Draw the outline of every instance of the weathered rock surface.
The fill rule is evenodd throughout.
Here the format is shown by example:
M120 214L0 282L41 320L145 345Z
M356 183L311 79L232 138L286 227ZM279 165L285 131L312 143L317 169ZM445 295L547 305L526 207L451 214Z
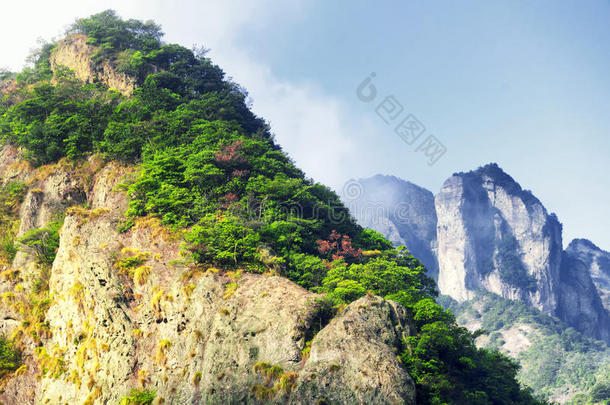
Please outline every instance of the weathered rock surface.
M474 171L455 174L445 181L439 193L433 198L429 191L394 177L379 175L368 179L348 182L344 187L342 197L361 225L375 229L383 234L396 245L404 244L430 269L429 274L435 278L441 293L461 302L475 298L478 291L491 292L507 299L521 301L550 315L558 317L587 336L610 342L610 253L604 252L588 241L580 239L573 241L564 253L562 242L562 227L555 215L548 213L540 201L494 164L489 164Z
M413 381L397 358L404 337L408 336L413 328L409 323L404 308L391 301L386 301L378 297L364 297L352 303L337 317L317 335L312 344L310 357L300 374L295 393L294 403L305 403L310 398L322 398L328 403L348 403L371 404L390 403L394 404L415 403L415 390Z
M87 43L87 36L80 34L73 34L60 41L57 46L50 59L52 68L55 72L60 66L66 67L74 72L76 77L84 82L91 83L98 81L102 83L110 88L114 89L127 96L131 94L135 87L136 83L134 78L124 73L117 71L116 67L108 60L104 60L97 64L92 60L92 56L97 52L97 48Z
M609 300L610 284L610 254L601 250L590 242L582 239L575 239L568 247L564 254L560 273L561 283L561 290L557 314L564 321L586 335L610 342L610 317L608 308L610 304Z
M417 258L426 266L429 276L436 279L438 274L438 262L436 256L436 233L437 219L434 204L434 196L430 191L411 183L392 176L378 175L370 178L349 181L345 186L341 195L342 199L356 219L363 226L378 231L395 245L405 245L413 255Z
M439 288L442 293L461 301L472 298L474 291L481 289L495 293L505 298L522 300L547 313L552 313L557 305L557 286L562 247L560 224L554 215L549 215L543 205L529 191L525 191L496 165L491 164L472 172L456 174L447 180L436 197L436 208L438 219Z
M604 251L588 240L584 239L574 239L568 246L566 250L566 254L585 265L593 283L596 288L602 303L606 310L610 311L610 252Z
M64 210L71 205L60 233L60 247L50 272L49 285L50 306L46 312L46 331L38 343L25 343L26 369L7 380L0 398L1 403L41 404L116 403L134 387L152 388L157 392L157 404L259 403L251 391L252 386L265 385L273 392L271 402L314 403L325 398L329 403L414 403L415 392L413 382L396 357L395 350L410 330L404 309L392 302L376 297L367 297L349 306L313 338L310 358L303 358L306 337L311 335L311 320L316 318L314 301L318 296L281 277L204 269L194 265L183 255L179 235L173 235L152 218L140 219L128 233L119 234L116 230L127 204L125 194L116 188L133 169L93 158L76 169L64 163L27 173L29 190L21 210L21 233L50 221L55 209ZM0 279L0 290L25 298L35 282L36 265L31 257L23 253L15 259L21 279ZM282 391L253 368L259 361L280 366L284 373L294 373L295 389ZM23 316L10 301L2 300L0 330L9 335L18 330ZM140 261L137 269L121 265L121 259L136 257ZM13 152L0 149L0 153L11 157Z

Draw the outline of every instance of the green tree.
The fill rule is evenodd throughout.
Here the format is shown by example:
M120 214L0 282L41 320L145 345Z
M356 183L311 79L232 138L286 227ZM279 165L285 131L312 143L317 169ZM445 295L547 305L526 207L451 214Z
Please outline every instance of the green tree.
M24 245L34 253L39 263L45 265L50 266L54 261L59 245L59 230L61 227L63 221L54 221L41 228L31 229L18 239L18 242Z

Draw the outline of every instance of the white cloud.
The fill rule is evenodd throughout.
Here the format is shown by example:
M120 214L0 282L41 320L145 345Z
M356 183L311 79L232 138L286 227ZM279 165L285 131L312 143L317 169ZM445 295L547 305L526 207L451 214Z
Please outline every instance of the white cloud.
M245 53L234 50L229 52L222 52L217 59L235 79L239 83L246 87L254 100L253 108L256 113L269 121L278 142L283 148L310 177L336 187L346 178L344 161L354 153L355 146L346 126L349 121L345 108L340 100L327 94L313 83L291 83L277 78L268 67L249 58Z
M238 47L237 40L242 30L258 25L272 24L278 18L297 18L305 12L303 2L292 2L288 5L284 2L273 0L264 0L244 2L232 0L226 2L201 5L192 10L188 22L182 21L170 31L181 32L175 38L184 38L190 35L185 28L190 26L204 45L212 49L210 57L237 82L246 88L254 101L252 106L256 114L269 121L278 142L308 176L334 187L339 187L348 176L343 169L347 166L343 163L353 152L355 148L346 123L350 123L344 102L328 94L312 81L295 83L280 79L265 62L254 58L251 50ZM201 25L197 25L197 20L203 21Z
M212 48L211 58L239 83L245 87L254 101L253 108L257 114L269 121L280 145L310 177L335 187L339 186L350 175L343 169L348 165L342 164L354 151L355 147L350 132L363 126L349 120L345 104L337 98L328 94L313 81L296 83L278 78L265 62L254 58L252 50L240 48L237 40L243 30L272 23L279 18L285 20L298 17L306 12L306 5L302 0L288 3L277 0L242 1L238 0L208 1L109 1L102 6L96 2L88 0L82 1L65 0L56 2L38 1L9 2L0 20L0 36L3 40L3 55L0 61L0 66L9 66L15 70L21 67L29 49L34 46L38 37L50 38L58 36L77 17L87 16L107 8L113 8L124 18L152 19L163 25L167 41L180 43L188 47L196 43Z

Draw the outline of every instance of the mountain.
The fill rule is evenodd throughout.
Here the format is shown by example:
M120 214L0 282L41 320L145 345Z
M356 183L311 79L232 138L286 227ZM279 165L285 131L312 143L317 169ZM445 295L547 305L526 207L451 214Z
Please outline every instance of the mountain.
M343 189L340 196L361 225L379 231L395 245L404 245L409 247L410 252L426 266L429 276L437 280L438 275L438 262L436 256L436 233L437 219L434 207L434 195L429 191L412 183L390 176L377 175L369 179L352 180L347 183Z
M274 141L268 125L247 108L246 93L204 55L162 40L161 28L153 22L123 20L110 10L75 21L61 41L45 44L32 57L34 64L17 73L2 72L0 85L0 402L9 404L312 403L413 403L543 404L516 380L517 365L504 355L476 347L473 334L458 326L453 315L436 303L437 290L420 262L403 248L395 248L380 234L357 225L334 191L305 177ZM424 241L431 230L424 222L413 234Z
M608 389L610 385L610 348L602 342L587 338L555 317L547 315L525 303L502 298L495 294L480 292L473 299L459 303L445 296L441 297L443 304L456 314L459 323L471 330L482 330L486 332L477 338L477 345L491 349L499 350L518 360L520 365L519 378L537 393L556 403L585 404L605 404L609 398Z
M490 337L506 335L501 346L494 340L478 340L479 344L491 348L498 347L518 360L521 352L514 347L518 341L527 342L527 356L538 350L532 342L553 336L559 340L563 329L574 328L578 333L578 338L592 346L595 339L610 342L610 324L608 296L610 256L587 240L576 239L563 251L562 227L556 215L548 213L542 203L529 191L525 190L496 164L490 164L466 173L456 173L446 180L432 202L429 192L402 180L385 176L375 176L369 179L351 180L346 184L342 197L361 224L372 227L397 244L403 244L416 255L435 254L438 265L437 281L439 290L445 297L443 303L457 313L459 322L474 331L484 325ZM603 347L596 357L604 361L593 361L589 382L582 380L562 386L557 381L559 367L545 388L543 383L531 384L535 388L556 400L563 402L592 387L589 383L601 363L608 360L608 352ZM504 322L484 321L488 316L477 302L489 300L486 293L495 297L489 307L521 305L540 313L525 324L517 317L510 317ZM423 221L431 227L436 218L436 233L428 232L419 239L399 238L394 236L417 234ZM562 326L544 329L540 326L557 318ZM530 382L530 363L520 374L522 380ZM407 207L401 217L392 214L397 206ZM584 353L579 349L567 349L567 357ZM526 338L520 329L535 331ZM371 211L353 208L362 207L378 207ZM363 189L358 195L346 191ZM422 251L422 245L436 248ZM551 362L553 356L540 356Z
M529 192L524 190L496 165L491 164L472 172L455 174L444 183L434 201L439 220L438 224L439 290L459 301L471 298L474 292L481 289L495 293L505 298L524 301L547 313L553 313L557 306L557 286L562 247L561 226L554 215L549 215L541 203Z
M591 241L584 239L574 239L568 246L565 253L571 259L585 268L587 273L591 275L591 280L599 294L602 304L607 311L610 311L610 253L602 250L595 245Z

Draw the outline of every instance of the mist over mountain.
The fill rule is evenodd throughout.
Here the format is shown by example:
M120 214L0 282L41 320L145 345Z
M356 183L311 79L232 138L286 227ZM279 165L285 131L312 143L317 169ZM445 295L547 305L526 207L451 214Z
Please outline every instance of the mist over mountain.
M480 344L500 348L517 358L537 340L574 328L585 339L600 340L610 344L610 265L609 255L586 239L575 239L563 251L562 226L555 214L549 213L531 191L525 190L496 164L489 164L469 172L452 174L433 198L431 192L401 179L379 175L366 179L350 180L345 186L341 197L361 224L377 230L397 245L404 244L417 257L425 258L436 280L444 301L458 316L458 320L475 330L484 324L487 332L504 333L503 344L488 340ZM563 402L573 397L570 389L581 392L590 388L583 379L572 386L566 383L563 387L553 377L545 380L546 387L555 386L556 390L547 389L546 393ZM493 307L507 311L518 303L540 313L524 323L521 315L510 316L503 322L496 322ZM538 335L530 333L553 318L558 319L562 325ZM592 374L609 359L605 348L591 358L602 359L591 365ZM494 297L485 308L477 304L485 293ZM523 360L524 367L523 376L533 367L533 363ZM521 349L514 349L520 338L525 344ZM540 383L536 388L542 389L544 384ZM474 309L479 314L473 318Z

